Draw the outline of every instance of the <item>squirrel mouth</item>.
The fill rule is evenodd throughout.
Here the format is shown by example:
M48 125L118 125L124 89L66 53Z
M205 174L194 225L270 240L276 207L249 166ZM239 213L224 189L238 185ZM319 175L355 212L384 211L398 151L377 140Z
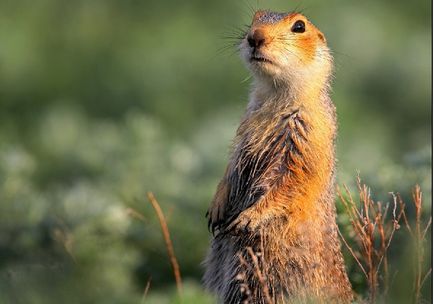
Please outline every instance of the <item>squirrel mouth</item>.
M272 64L273 62L264 56L262 55L256 54L252 54L252 56L250 58L250 62L267 63L268 63Z

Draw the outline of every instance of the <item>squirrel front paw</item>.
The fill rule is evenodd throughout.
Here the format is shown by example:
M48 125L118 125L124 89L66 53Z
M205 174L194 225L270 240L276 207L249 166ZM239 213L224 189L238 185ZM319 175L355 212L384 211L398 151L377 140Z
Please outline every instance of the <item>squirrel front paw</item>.
M253 209L248 209L239 214L225 229L226 233L234 235L247 234L257 234L261 233L261 230L270 226L271 225L281 225L286 223L288 219L287 217L281 214L277 214L269 210L259 210L252 208Z
M231 234L235 234L236 235L244 233L253 233L258 230L261 223L260 217L252 211L250 210L246 210L238 215L238 217L236 218L227 226L226 231Z

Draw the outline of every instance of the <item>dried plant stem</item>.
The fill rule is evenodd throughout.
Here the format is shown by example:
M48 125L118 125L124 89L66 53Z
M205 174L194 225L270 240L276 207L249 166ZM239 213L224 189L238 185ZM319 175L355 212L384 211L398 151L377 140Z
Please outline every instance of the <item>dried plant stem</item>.
M126 211L127 215L128 215L139 220L143 222L146 222L146 218L139 212L136 210L132 208L127 208Z
M354 201L348 188L344 186L346 198L338 188L338 195L344 206L351 223L355 236L356 246L351 247L345 239L339 230L339 234L345 245L362 271L366 278L369 289L368 303L376 303L379 292L379 288L380 282L383 289L383 296L387 296L387 291L389 287L389 270L387 254L395 232L399 227L398 223L403 214L403 205L397 216L397 200L393 193L393 208L390 217L389 204L384 204L380 202L374 202L371 198L370 190L366 185L362 184L359 177L357 182L360 198L360 203L358 204Z
M353 257L364 274L366 278L367 279L368 279L368 275L366 272L366 271L358 258L356 254L351 247L346 241L339 229L338 232L338 233L344 244L349 251Z
M143 304L144 303L150 287L151 283L151 278L149 278L146 284L143 294L141 303Z
M179 296L182 297L182 283L180 269L174 251L172 242L170 238L169 230L163 213L158 202L152 192L147 192L147 196L150 202L157 214L159 220L163 235L166 245L167 250L173 270L176 283Z
M237 255L242 266L243 266L244 270L240 269L241 271L237 277L240 281L241 292L247 296L243 304L252 303L259 300L255 298L252 300L252 292L249 287L249 279L247 274L250 273L258 279L260 287L262 290L263 295L261 299L261 303L268 304L274 303L271 296L270 291L265 272L268 270L262 269L261 262L263 262L264 256L264 239L262 236L262 231L260 231L260 252L255 253L252 247L245 247L246 252L244 253L244 257L242 252L238 252ZM251 262L246 262L248 257L250 256ZM278 303L284 303L283 299ZM254 297L258 296L255 293Z
M423 264L425 256L424 244L426 235L426 233L432 222L432 218L429 219L426 225L422 231L422 193L419 185L416 185L413 191L413 203L415 207L415 226L413 231L408 224L407 227L414 239L416 250L414 294L414 303L419 303L421 299L421 290L424 283L431 273L432 269L429 269L425 275L423 275Z
M426 236L432 223L431 216L425 225L422 220L422 193L420 187L416 184L412 194L413 198L412 202L415 207L415 219L411 224L405 211L405 205L399 194L391 193L393 200L393 206L391 215L389 211L389 204L384 205L380 202L375 203L371 198L370 189L362 183L358 177L357 182L360 198L360 203L356 204L352 198L350 191L344 186L346 196L344 196L338 188L338 195L344 206L347 214L350 219L351 225L355 234L354 240L355 246L351 247L339 231L339 233L345 245L366 277L369 290L369 294L368 303L374 303L377 301L378 289L382 286L383 301L387 296L390 282L389 277L389 270L387 254L396 230L400 228L399 222L402 219L415 245L414 266L414 293L413 300L416 304L422 302L422 297L421 290L423 285L432 273L432 268L424 270Z
M265 301L267 304L271 304L273 303L271 299L268 287L268 285L263 275L259 265L258 258L251 247L248 247L247 250L252 259L255 272L258 279L261 285L265 297ZM263 252L260 253L263 254Z
M243 304L248 304L250 301L251 295L251 291L248 284L247 285L246 271L243 271L237 275L237 278L240 282L240 289L241 293L247 296ZM242 254L238 251L237 255L240 261L241 265L242 265L247 268L245 269L250 268L250 266L248 262L244 259Z

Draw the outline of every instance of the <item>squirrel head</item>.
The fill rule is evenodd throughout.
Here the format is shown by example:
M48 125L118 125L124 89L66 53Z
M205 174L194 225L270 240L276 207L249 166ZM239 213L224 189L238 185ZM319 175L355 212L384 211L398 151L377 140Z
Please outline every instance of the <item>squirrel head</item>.
M260 10L255 13L252 23L240 45L241 55L255 78L259 80L267 80L275 86L281 83L286 87L290 85L296 87L307 83L312 84L317 83L321 87L328 80L332 69L332 59L324 36L304 15L297 13L278 13Z

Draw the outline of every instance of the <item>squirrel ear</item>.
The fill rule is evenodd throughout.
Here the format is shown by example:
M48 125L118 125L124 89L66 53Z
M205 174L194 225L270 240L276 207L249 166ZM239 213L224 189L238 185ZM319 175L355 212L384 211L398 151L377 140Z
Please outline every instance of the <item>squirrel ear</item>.
M318 33L318 35L319 39L325 43L326 41L326 40L323 34L322 33Z

